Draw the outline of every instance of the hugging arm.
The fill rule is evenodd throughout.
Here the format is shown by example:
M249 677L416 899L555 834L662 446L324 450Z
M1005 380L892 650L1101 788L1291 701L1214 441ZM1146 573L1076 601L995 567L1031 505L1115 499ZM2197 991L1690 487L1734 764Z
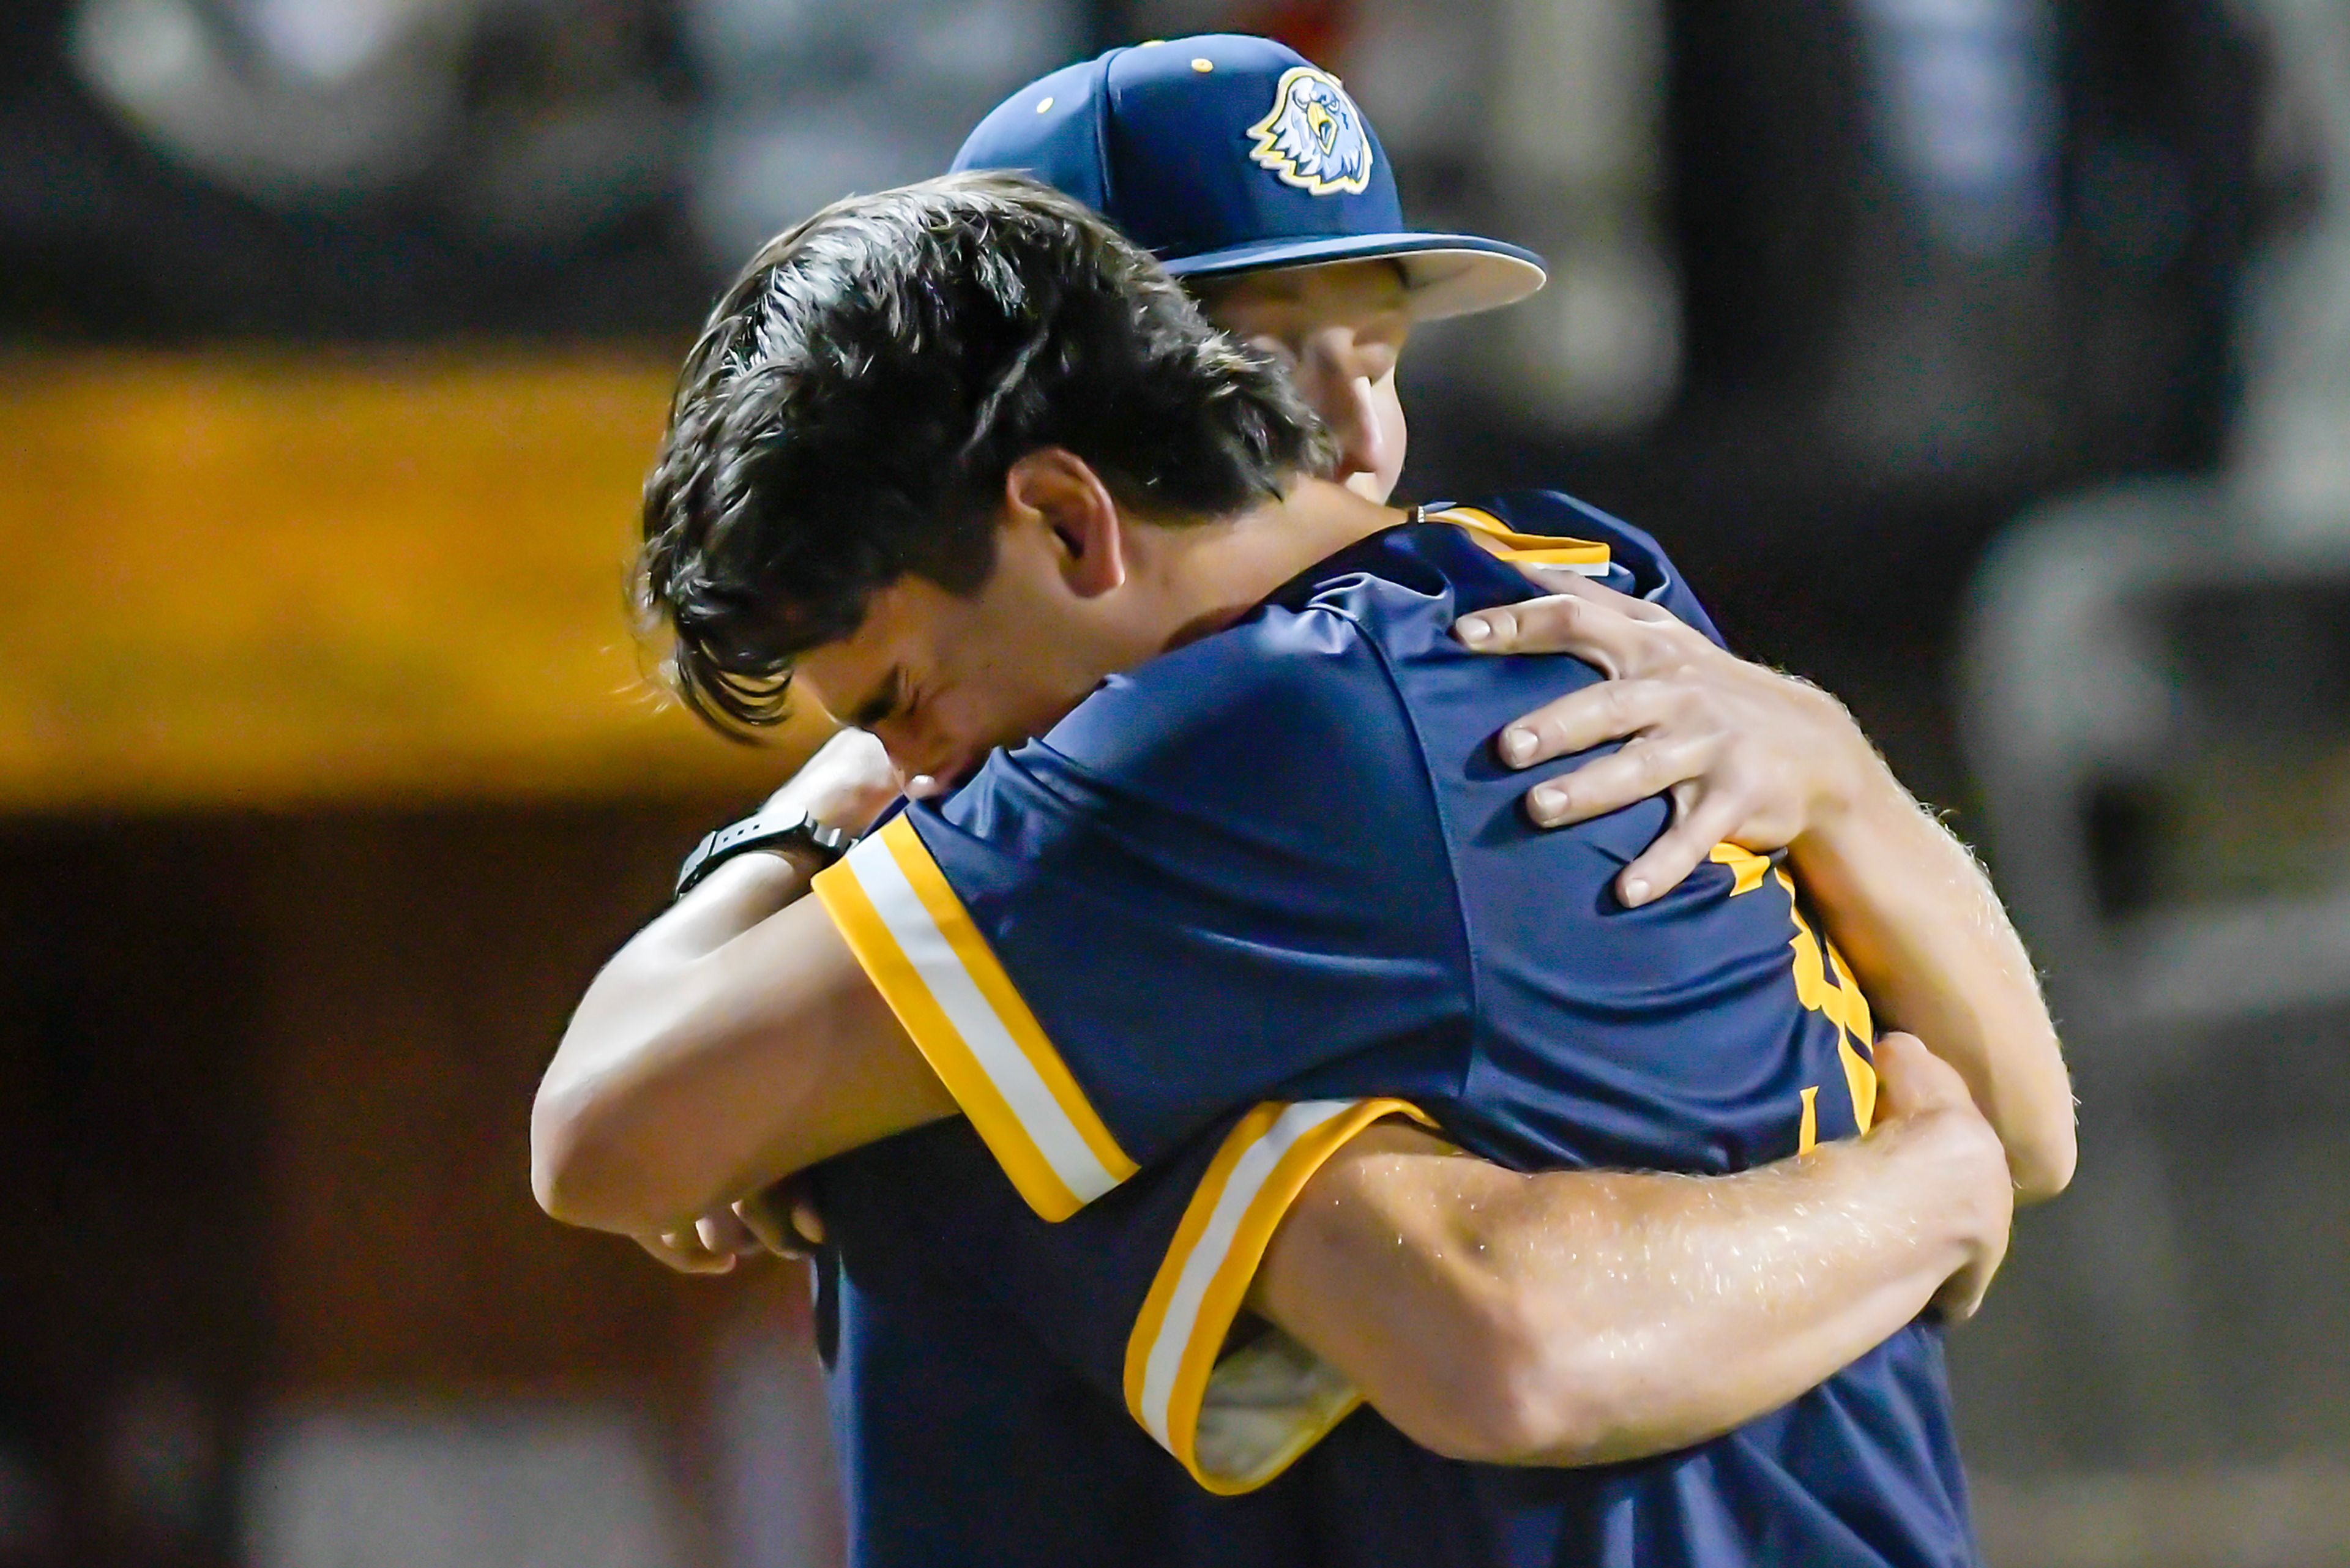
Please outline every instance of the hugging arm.
M532 1116L533 1186L546 1211L565 1221L644 1238L673 1232L785 1173L955 1111L955 1106L814 899L806 898L806 869L783 855L752 854L722 867L621 950L587 992L542 1083Z
M1421 1444L1459 1458L1525 1464L1595 1464L1684 1448L1778 1407L1875 1345L1939 1296L1956 1314L1970 1311L2005 1251L2008 1194L1997 1144L1956 1083L1912 1041L1887 1035L1880 1043L1881 1119L1873 1134L1736 1176L1704 1178L1599 1172L1514 1173L1463 1155L1396 1122L1369 1127L1332 1152L1287 1207L1249 1290L1248 1302ZM739 1223L729 1203L809 1161L955 1112L953 1103L844 952L824 962L829 929L810 899L772 907L805 884L788 859L753 855L718 873L613 961L575 1023L534 1115L534 1175L542 1200L558 1218L633 1235L672 1267L723 1270L733 1251L708 1244ZM1010 1228L1082 1271L1117 1250L1094 1244L1115 1214L1087 1215L1094 1231L1043 1224L989 1171L941 1200L993 1203L994 1213L940 1226L987 1250ZM1112 1298L1087 1282L999 1278L1015 1308ZM779 978L768 959L797 955ZM1187 1437L1186 1463L1207 1465Z
M1721 841L1762 853L1784 848L1806 892L1883 1021L1923 1037L1960 1075L2003 1142L2021 1201L2049 1198L2069 1183L2075 1158L2074 1102L2056 1033L2029 958L1974 857L1902 787L1838 701L1819 689L1732 656L1659 607L1586 582L1545 576L1556 595L1464 617L1457 632L1479 652L1575 654L1611 677L1512 723L1495 742L1505 763L1527 768L1617 740L1622 747L1530 789L1527 813L1544 826L1582 822L1663 792L1673 800L1674 822L1618 878L1624 902L1643 904L1675 886Z
M1455 1458L1511 1464L1585 1465L1639 1458L1698 1443L1783 1405L1872 1348L1937 1301L1953 1317L1970 1314L2004 1252L2011 1202L2000 1147L1953 1073L1909 1036L1879 1041L1883 1117L1869 1136L1732 1176L1696 1178L1623 1173L1514 1173L1461 1154L1399 1121L1369 1127L1326 1162L1298 1196L1267 1250L1248 1299L1256 1310L1350 1378L1391 1423L1423 1445Z
M674 1267L707 1262L690 1234L693 1222L795 1169L954 1112L955 1106L816 899L805 898L815 866L795 853L748 853L721 867L621 949L584 995L538 1090L531 1127L533 1187L544 1209L567 1222L633 1235ZM779 796L838 826L863 826L894 790L871 737L847 732L829 743Z
M1342 1394L1358 1386L1409 1436L1461 1455L1542 1463L1586 1462L1675 1448L1742 1422L1817 1381L1904 1323L1956 1273L1961 1305L1986 1275L2004 1234L2003 1187L1958 1202L1952 1110L1937 1137L1907 1134L1897 1114L1869 1140L1825 1147L1774 1168L1716 1180L1583 1173L1518 1176L1381 1131L1339 1141L1274 1211L1244 1270L1263 1311ZM691 1224L799 1166L956 1109L897 1021L788 857L754 855L723 868L623 950L585 1000L543 1088L534 1124L535 1172L543 1200L560 1216L641 1237L672 1262L694 1257ZM1142 1334L1133 1309L1114 1324L1110 1386L1207 1480L1239 1488L1199 1432L1213 1428L1213 1376L1187 1413L1149 1368L1218 1355L1241 1297L1223 1291L1228 1314ZM1079 1270L1141 1238L1146 1283L1167 1275L1177 1226L1135 1226L1135 1207L1153 1201L1158 1171L1065 1225L1041 1224L985 1169L965 1187L1009 1211L984 1233L1075 1257ZM1284 916L1349 920L1376 903L1347 894ZM1380 1022L1423 992L1400 969L1375 1002ZM1101 999L1119 1039L1148 1024L1115 987ZM1107 941L1117 908L1087 903L1070 931ZM1335 1017L1361 985L1304 998L1300 1016ZM1081 1313L1111 1308L1113 1296L1077 1285L1050 1294ZM1132 939L1166 959L1157 912L1137 909ZM1361 709L1329 713L1333 745L1363 724ZM1177 1210L1196 1203L1197 1167L1170 1190ZM1038 909L1064 906L1073 889L1055 887ZM1307 1418L1344 1414L1326 1399Z
M995 1174L975 1137L931 1135L905 1144L892 1168L895 1212L920 1210L935 1269L1024 1324L1044 1345L1128 1414L1208 1490L1229 1494L1266 1484L1365 1398L1406 1438L1456 1459L1545 1467L1603 1463L1673 1451L1747 1422L1810 1389L1938 1302L1952 1316L1970 1311L2004 1250L2011 1199L2000 1147L1952 1072L1908 1037L1884 1041L1883 1116L1870 1134L1733 1176L1706 1178L1596 1171L1517 1174L1461 1154L1410 1126L1397 1101L1264 1103L1232 1116L1062 1224L1041 1223Z

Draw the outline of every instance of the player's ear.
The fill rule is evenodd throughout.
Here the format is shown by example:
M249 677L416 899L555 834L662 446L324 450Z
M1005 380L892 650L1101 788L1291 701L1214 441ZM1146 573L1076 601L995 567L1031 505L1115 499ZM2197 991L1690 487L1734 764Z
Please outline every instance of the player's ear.
M1080 597L1092 598L1123 585L1128 572L1118 505L1097 472L1083 459L1063 448L1048 447L1025 454L1012 464L1004 478L1007 525L1036 529L1070 591Z

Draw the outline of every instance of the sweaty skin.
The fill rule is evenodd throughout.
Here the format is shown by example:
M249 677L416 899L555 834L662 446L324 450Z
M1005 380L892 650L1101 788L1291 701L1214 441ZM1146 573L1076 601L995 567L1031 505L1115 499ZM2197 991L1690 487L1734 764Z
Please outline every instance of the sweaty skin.
M1924 1037L1960 1074L2005 1145L2020 1202L2051 1198L2070 1181L2075 1157L2074 1104L2060 1046L2029 958L1981 868L1965 846L1902 788L1838 702L1825 692L1731 656L1659 608L1581 580L1559 583L1556 596L1464 618L1455 633L1483 652L1571 652L1612 676L1507 726L1495 748L1507 764L1527 768L1627 735L1619 751L1530 791L1528 815L1545 826L1586 820L1665 791L1675 804L1674 824L1618 877L1619 896L1637 906L1675 885L1721 841L1760 851L1783 847L1880 1017Z
M1911 1228L1883 1246L1851 1249L1857 1216L1804 1182L1851 1179L1852 1153L1807 1156L1789 1186L1756 1184L1759 1209L1733 1204L1710 1184L1649 1179L1669 1196L1641 1201L1662 1226L1686 1203L1690 1252L1658 1253L1655 1290L1602 1293L1628 1314L1611 1323L1557 1318L1542 1298L1563 1300L1555 1266L1568 1215L1592 1212L1602 1229L1630 1220L1604 1184L1630 1179L1560 1175L1538 1179L1552 1202L1502 1205L1523 1225L1525 1268L1458 1276L1460 1367L1514 1398L1466 1413L1422 1407L1388 1365L1419 1336L1406 1317L1382 1334L1347 1324L1337 1294L1376 1301L1343 1267L1317 1285L1311 1251L1288 1276L1294 1295L1336 1314L1317 1319L1295 1300L1268 1303L1268 1311L1363 1384L1394 1420L1461 1452L1551 1463L1644 1445L1667 1449L1733 1425L1825 1376L1913 1314L1948 1278L2004 1245L2002 1183L1978 1178L1999 1199L1936 1203L1934 1184L1901 1190ZM535 1189L550 1213L681 1251L698 1219L717 1213L785 1173L955 1109L821 911L804 898L806 867L783 856L749 856L722 869L626 947L589 989L543 1085L533 1123ZM1016 462L1007 480L996 575L976 594L957 597L911 577L883 590L857 635L808 655L798 667L808 697L867 720L904 773L955 770L987 746L1045 728L1107 671L1142 661L1203 618L1238 613L1296 569L1394 520L1394 514L1326 485L1298 508L1270 507L1227 521L1166 529L1124 516L1084 463L1051 448ZM1593 1369L1546 1343L1551 1333L1679 1355L1689 1343L1743 1345L1746 1333L1784 1337L1800 1380L1704 1380L1721 1391L1669 1389L1677 1375L1654 1355L1619 1355ZM1789 1271L1782 1252L1757 1253L1752 1228L1765 1209L1802 1233L1791 1245L1819 1265ZM1656 1312L1711 1314L1729 1337L1684 1341L1653 1334ZM1463 1181L1529 1180L1452 1161L1419 1165L1438 1195ZM1331 1209L1369 1237L1390 1223L1378 1202L1347 1203ZM1730 1290L1688 1290L1691 1256L1713 1256L1704 1277L1736 1282ZM983 649L988 632L1032 632ZM1900 1144L1851 1145L1872 1158Z
M1963 1256L1939 1299L1949 1316L1969 1315L1997 1263L1996 1251L1970 1253L1959 1231L2004 1234L2010 1207L1998 1146L1955 1073L1908 1035L1879 1036L1880 1120L1866 1138L1725 1178L1597 1173L1515 1174L1453 1151L1419 1128L1397 1123L1367 1129L1314 1176L1274 1238L1249 1296L1253 1307L1333 1364L1353 1371L1373 1405L1419 1443L1452 1457L1505 1464L1585 1465L1643 1457L1700 1441L1790 1401L1909 1322L1936 1293L1930 1277Z

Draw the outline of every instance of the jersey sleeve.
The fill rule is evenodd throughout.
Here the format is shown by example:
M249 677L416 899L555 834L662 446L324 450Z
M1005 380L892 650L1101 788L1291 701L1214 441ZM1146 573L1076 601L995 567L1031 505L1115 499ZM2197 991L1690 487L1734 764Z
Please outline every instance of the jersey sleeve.
M1208 1491L1229 1495L1261 1488L1306 1452L1361 1402L1360 1393L1343 1373L1243 1307L1275 1230L1315 1171L1362 1129L1388 1116L1427 1117L1398 1098L1261 1103L1222 1118L1119 1190L1063 1225L1042 1224L998 1184L971 1180L981 1154L966 1140L932 1139L917 1167L899 1169L934 1240L930 1262L990 1295L1088 1384L1120 1406Z
M815 888L857 957L1023 1197L1046 1220L1066 1219L1227 1111L1275 1093L1285 1081L1354 1053L1466 1036L1471 997L1460 903L1425 763L1381 653L1345 615L1274 610L1107 682L1043 741L994 757L949 803L911 808L816 878Z
M1451 523L1484 535L1494 553L1520 566L1562 567L1575 570L1613 588L1659 606L1721 647L1727 644L1686 578L1653 535L1584 502L1556 491L1524 491L1494 497L1482 504L1431 504L1425 511L1429 520Z

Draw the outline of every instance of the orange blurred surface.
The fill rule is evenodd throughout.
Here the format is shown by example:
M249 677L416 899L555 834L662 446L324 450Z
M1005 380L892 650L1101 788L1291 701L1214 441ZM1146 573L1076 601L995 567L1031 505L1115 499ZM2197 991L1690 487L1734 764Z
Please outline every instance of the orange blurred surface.
M688 796L772 784L785 759L719 742L657 697L624 609L638 491L661 422L673 371L650 358L211 356L29 357L0 365L0 539L15 577L0 626L0 810ZM781 740L795 755L816 733L805 727Z

